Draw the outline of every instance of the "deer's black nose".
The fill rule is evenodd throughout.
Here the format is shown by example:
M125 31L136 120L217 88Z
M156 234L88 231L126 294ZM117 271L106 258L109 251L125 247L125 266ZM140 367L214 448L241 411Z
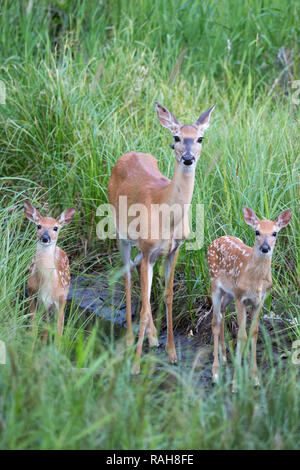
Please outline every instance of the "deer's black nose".
M44 243L49 243L50 241L50 236L47 234L43 234L41 238L41 241Z
M262 252L263 253L267 253L271 250L270 246L266 243L263 243L265 244L261 245L260 249Z
M182 158L183 163L186 165L191 165L195 160L194 156L190 155L184 155Z

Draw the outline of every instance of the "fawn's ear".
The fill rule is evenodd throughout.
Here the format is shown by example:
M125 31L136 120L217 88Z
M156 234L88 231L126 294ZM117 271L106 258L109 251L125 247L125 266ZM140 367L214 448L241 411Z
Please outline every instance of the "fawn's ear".
M167 128L171 131L173 135L177 134L181 126L181 125L175 117L168 109L161 105L157 102L155 102L155 104L159 120L162 125Z
M243 209L243 213L244 219L246 223L254 228L258 224L259 220L254 211L251 209L245 206Z
M213 106L203 113L195 123L195 125L197 125L201 131L206 131L204 130L208 129L210 122L211 114L215 107L215 105L213 105Z
M72 220L76 211L76 209L74 208L69 208L64 211L57 220L60 225L63 226L64 226L70 223Z
M277 218L275 222L278 225L279 229L279 230L284 227L287 226L290 221L292 213L291 210L286 210L282 212L281 212Z
M32 206L28 200L25 200L24 203L25 214L28 219L33 222L37 224L40 221L41 217L41 216L37 209L33 206Z

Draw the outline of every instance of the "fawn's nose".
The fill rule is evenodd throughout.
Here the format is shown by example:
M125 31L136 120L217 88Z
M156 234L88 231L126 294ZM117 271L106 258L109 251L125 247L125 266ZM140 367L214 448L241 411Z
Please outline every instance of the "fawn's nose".
M182 158L183 163L186 165L191 165L195 160L194 156L190 155L184 155Z
M262 253L267 253L271 250L270 246L266 243L262 244L264 245L261 245L260 249Z
M50 236L47 234L43 234L41 237L42 244L43 243L49 243L50 241Z

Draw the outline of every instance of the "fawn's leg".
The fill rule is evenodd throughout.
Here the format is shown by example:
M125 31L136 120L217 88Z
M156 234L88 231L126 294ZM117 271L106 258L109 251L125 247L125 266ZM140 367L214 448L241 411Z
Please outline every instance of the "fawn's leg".
M46 345L48 337L49 331L49 310L46 309L45 305L43 305L44 312L43 317L43 324L46 324L48 328L44 329L42 339L43 345Z
M173 290L174 276L175 268L179 252L179 247L174 250L168 255L165 260L165 302L167 313L167 337L166 350L168 353L169 359L171 363L177 363L177 356L174 342L173 325L172 307L173 303Z
M235 392L236 390L236 381L237 371L239 371L241 367L242 354L247 341L246 324L246 310L244 305L242 301L238 299L236 299L237 318L239 327L237 341L236 354L236 358L235 371L233 380L232 391Z
M33 326L34 319L36 312L36 299L34 298L32 298L30 302L30 307L31 323L31 329Z
M216 286L216 288L212 283L212 294L213 310L212 331L214 339L214 358L212 370L212 379L215 384L218 380L219 376L219 357L218 350L219 344L220 330L222 315L221 310L222 292L220 288Z
M59 306L58 311L59 309L58 322L58 331L60 336L61 336L63 332L64 322L64 310L66 302L65 298L61 297L59 299Z
M221 305L221 313L222 315L220 329L220 341L222 352L222 362L225 363L227 362L226 351L225 341L224 336L224 328L226 309L228 305L229 305L233 298L233 296L227 293L223 295Z
M122 261L126 270L124 274L124 279L126 294L126 321L127 325L126 338L126 342L127 346L132 346L134 342L132 327L132 320L131 297L131 287L132 289L131 280L130 258L131 252L131 246L129 242L121 239L119 243L120 250Z
M132 368L132 374L136 375L140 373L140 361L142 350L143 341L146 329L148 325L151 314L150 299L150 295L152 283L153 269L153 265L149 259L148 253L145 257L144 255L141 262L141 280L142 302L142 306L140 314L140 325L138 341L135 361Z
M225 364L227 362L226 351L224 329L225 317L225 313L221 313L221 317L220 332L220 342L222 353L222 362Z
M262 308L262 304L261 304L253 311L252 318L252 323L250 331L252 332L251 343L251 374L253 378L255 386L259 386L259 382L257 368L257 362L256 351L259 325L259 321L260 315Z

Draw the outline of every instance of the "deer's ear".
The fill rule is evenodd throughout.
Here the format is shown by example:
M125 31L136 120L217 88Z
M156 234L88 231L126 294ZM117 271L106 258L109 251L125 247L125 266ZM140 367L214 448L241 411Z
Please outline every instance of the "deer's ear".
M60 216L57 221L62 227L70 223L72 220L76 211L76 209L74 208L68 208L70 209L66 209Z
M25 200L24 203L25 214L28 219L33 222L37 224L40 221L41 217L41 216L37 209L33 206L31 204L28 200Z
M213 105L213 106L203 113L195 123L202 131L205 131L209 126L210 122L211 114L215 107L215 105Z
M175 117L168 109L161 105L157 102L155 102L155 104L159 120L162 125L167 128L171 131L173 135L177 134L181 126L181 125Z
M254 211L251 209L245 206L243 209L243 213L244 219L246 223L254 228L258 224L259 220Z
M290 221L292 213L291 210L286 210L282 212L281 212L277 218L275 222L278 225L279 229L283 228L283 227L287 226Z

